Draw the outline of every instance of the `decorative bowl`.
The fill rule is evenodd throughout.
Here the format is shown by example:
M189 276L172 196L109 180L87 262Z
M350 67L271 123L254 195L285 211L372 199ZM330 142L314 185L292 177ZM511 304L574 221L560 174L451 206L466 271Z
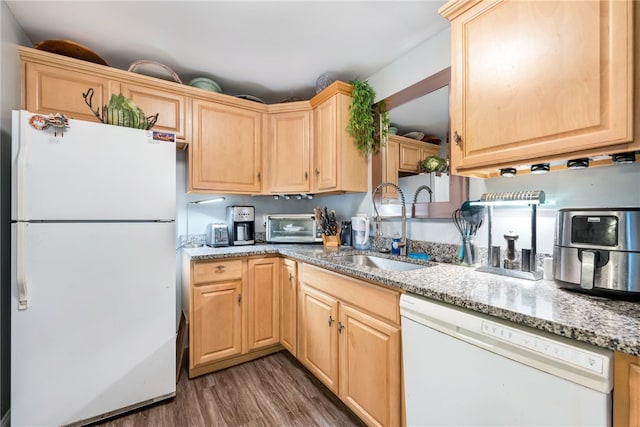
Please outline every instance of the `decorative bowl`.
M190 86L214 92L221 92L222 90L220 85L216 82L208 78L204 77L198 77L191 80L188 84Z

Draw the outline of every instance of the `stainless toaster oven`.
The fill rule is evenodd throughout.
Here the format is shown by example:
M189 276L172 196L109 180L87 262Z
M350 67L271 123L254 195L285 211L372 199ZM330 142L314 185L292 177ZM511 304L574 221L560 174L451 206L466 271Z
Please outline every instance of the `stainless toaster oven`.
M311 243L322 242L322 237L321 232L315 221L314 214L271 214L264 216L264 222L266 234L266 241L272 243Z
M556 283L561 287L606 296L640 298L640 208L599 208L577 209L561 209L557 212L553 259L553 273Z

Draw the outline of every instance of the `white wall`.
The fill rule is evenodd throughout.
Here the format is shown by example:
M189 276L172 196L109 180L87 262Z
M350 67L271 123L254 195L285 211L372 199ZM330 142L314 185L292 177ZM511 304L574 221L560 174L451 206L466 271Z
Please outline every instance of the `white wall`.
M20 108L21 96L20 88L21 74L17 45L30 45L31 43L17 23L4 1L0 0L0 21L1 41L0 64L0 234L0 378L0 414L5 421L10 402L10 266L10 187L11 121L11 110Z
M472 179L470 183L470 199L475 200L480 198L482 194L505 191L541 190L545 192L547 202L538 209L538 224L537 240L539 252L552 253L556 211L561 208L608 207L640 207L640 190L638 186L640 175L640 163L627 165L615 165L579 170L568 170L539 175L528 174L512 178ZM503 236L506 232L512 229L521 236L517 246L527 249L530 238L529 208L512 209L495 207L493 239L505 247ZM486 230L479 230L478 243L486 244Z

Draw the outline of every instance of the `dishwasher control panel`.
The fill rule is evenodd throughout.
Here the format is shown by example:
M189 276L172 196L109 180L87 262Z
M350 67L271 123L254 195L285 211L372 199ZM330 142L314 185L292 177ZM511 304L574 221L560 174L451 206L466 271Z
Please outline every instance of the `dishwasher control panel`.
M603 374L604 364L604 360L602 356L588 352L553 341L519 330L503 325L488 321L483 320L481 326L482 334L510 343L514 344L545 355L545 356L555 358L570 363L599 374Z

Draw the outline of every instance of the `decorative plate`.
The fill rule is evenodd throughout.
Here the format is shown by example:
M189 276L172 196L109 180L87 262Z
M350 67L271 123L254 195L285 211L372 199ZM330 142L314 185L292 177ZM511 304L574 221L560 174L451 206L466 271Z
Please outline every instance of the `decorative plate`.
M211 79L204 77L198 77L191 80L188 84L190 86L210 91L215 92L220 92L222 91L221 87L218 83Z
M420 140L424 137L424 133L420 132L410 132L401 136L413 139Z
M178 75L169 67L156 61L148 60L139 60L130 64L128 71L131 72L135 72L141 74L166 80L172 80L178 83L182 84L182 82Z
M266 103L262 100L254 96L250 95L246 95L242 94L243 95L237 95L235 96L242 99L246 99L248 100L257 102L265 104L263 103Z
M44 40L34 45L35 49L41 50L61 55L86 61L102 65L108 66L107 62L89 48L79 43L67 40Z
M424 142L433 144L438 145L441 143L441 139L436 136L432 135L426 135L420 139Z

